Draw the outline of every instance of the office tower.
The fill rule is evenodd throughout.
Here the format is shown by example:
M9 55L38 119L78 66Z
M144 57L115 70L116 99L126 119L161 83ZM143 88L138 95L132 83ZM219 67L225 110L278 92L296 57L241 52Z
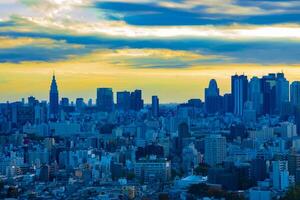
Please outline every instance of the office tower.
M97 106L100 111L111 112L113 109L114 104L113 97L113 93L112 88L97 88Z
M152 116L156 118L159 117L159 100L158 96L152 96L152 108L151 106L152 112Z
M78 111L82 111L83 110L85 106L84 99L82 98L76 98L76 110Z
M260 157L253 159L250 164L251 165L250 172L251 179L255 181L264 181L266 179L267 175L267 169L266 160L263 158L258 158Z
M259 78L255 77L252 77L249 83L248 96L248 100L252 102L253 108L256 112L258 115L262 113L263 99L263 95L261 87L261 80Z
M233 98L234 114L236 115L240 115L240 117L243 113L243 111L244 103L245 103L247 99L248 87L248 83L247 76L242 75L238 76L239 75L235 75L231 77L231 87Z
M225 160L226 156L226 138L220 135L210 135L205 138L205 150L204 157L205 163L206 163L211 166L215 166L222 163Z
M290 94L291 102L293 106L297 106L300 105L300 81L294 81L290 86Z
M288 121L289 117L293 115L294 113L294 107L290 101L288 102L283 102L281 106L280 114L281 118L282 119L286 121Z
M34 108L34 112L35 124L37 124L46 123L47 121L47 105L42 103L37 104Z
M233 113L233 101L232 94L226 93L228 94L224 94L223 100L223 104L224 112Z
M190 107L199 108L203 108L203 101L202 103L201 99L190 99L188 100L188 104Z
M272 164L272 174L273 188L279 190L284 190L288 188L289 186L289 176L288 167L288 163L287 161L283 161L277 160L279 161L273 161Z
M55 77L55 75L53 75L53 76L50 89L50 94L49 98L50 106L50 117L52 118L56 118L58 114L59 110L59 94L57 85Z
M296 150L292 150L289 152L288 159L288 166L289 172L290 174L295 176L296 175L296 171L300 169L300 154L295 151Z
M64 97L64 98L61 99L61 103L60 103L62 107L66 107L69 106L69 99Z
M45 182L49 181L50 177L50 167L47 165L42 165L40 171L39 180L43 182Z
M38 100L36 100L36 98L32 96L28 97L28 105L30 106L34 106L38 104Z
M143 110L144 102L142 98L142 91L140 90L136 90L133 92L131 92L131 109L137 111L141 110L142 108Z
M131 102L130 92L126 91L120 91L122 92L117 92L117 107L119 110L128 111L130 108L130 100Z
M295 109L295 122L298 136L299 134L300 136L300 106L296 106Z
M182 165L184 173L186 174L196 167L197 167L200 162L199 156L197 151L193 143L190 143L190 144L184 147L182 153Z
M276 75L273 73L271 73L267 75L262 77L261 80L263 96L263 114L274 114L276 106Z
M281 110L284 103L289 101L289 81L286 80L283 73L277 73L276 82L276 113L280 113Z
M221 98L219 94L219 89L217 85L217 83L215 79L211 79L213 80L210 80L208 88L205 88L205 108L207 113L216 113L220 111L221 105Z
M299 174L300 170L300 154L293 150L290 153L289 151L288 160L288 168L289 174L294 176L295 177L295 181L297 185L298 184L300 183L300 175L299 177L300 173Z
M93 100L90 98L88 101L88 107L92 107L93 105Z
M181 138L187 138L191 137L191 134L190 133L188 124L185 122L181 122L178 126L178 136Z
M243 121L246 123L255 123L256 121L256 110L254 109L253 102L249 101L247 101L244 103L243 116Z
M150 158L144 159L140 159L136 162L134 167L134 171L136 178L137 178L143 182L147 183L152 182L167 182L171 177L171 162L165 159L160 159L153 157L155 156L150 156Z
M280 124L280 136L286 138L291 138L297 136L297 129L295 124L290 122L283 122L281 123Z

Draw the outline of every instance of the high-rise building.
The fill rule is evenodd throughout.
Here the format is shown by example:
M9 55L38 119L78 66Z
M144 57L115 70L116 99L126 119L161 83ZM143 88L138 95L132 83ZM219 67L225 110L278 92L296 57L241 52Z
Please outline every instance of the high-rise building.
M254 110L253 102L249 101L247 101L244 103L243 114L243 119L244 123L255 123L256 121L256 116L257 114L255 108Z
M295 176L295 181L298 185L300 182L299 172L300 168L300 154L293 150L290 153L289 151L288 160L288 168L289 174Z
M52 118L56 118L59 112L59 94L57 85L55 77L55 75L53 75L51 84L50 89L49 101L50 105L50 110L49 108L50 113L50 117Z
M158 96L152 96L152 106L151 108L152 112L152 116L156 118L159 116L159 100Z
M226 138L220 135L210 135L205 138L205 150L204 157L205 163L206 163L211 166L215 166L222 163L225 160L226 156Z
M289 81L285 78L283 73L277 73L276 82L276 113L280 113L281 110L284 103L289 101Z
M221 98L219 94L219 89L217 85L217 83L215 79L211 79L213 80L210 80L208 88L205 89L205 108L207 113L215 113L220 111L221 105Z
M234 113L234 114L242 116L241 115L243 114L243 110L244 104L247 100L248 90L248 83L247 76L242 75L238 76L239 75L235 75L231 77L231 87L233 99Z
M288 188L289 186L289 176L288 167L288 163L287 161L283 161L279 160L277 161L273 161L272 164L272 174L273 188L279 190L284 190Z
M93 100L90 98L88 101L88 107L92 107L93 105Z
M261 80L263 96L263 114L274 114L274 113L276 109L276 74L272 73L262 77Z
M30 106L34 106L38 104L39 103L37 99L36 101L36 98L32 96L31 96L29 97L28 98L28 105Z
M263 99L263 95L261 87L261 80L257 77L252 77L249 83L248 94L248 100L252 102L253 108L256 112L257 114L261 114L262 113Z
M263 158L258 158L260 157L253 159L251 162L250 175L252 180L257 181L262 181L266 179L267 175L267 169L266 160Z
M65 107L69 106L69 99L65 97L61 99L61 104L60 102L61 106Z
M298 136L299 134L300 136L300 106L296 106L295 109L295 122Z
M97 101L96 99L97 106L100 111L111 112L113 110L114 104L113 97L113 93L112 88L97 88Z
M224 112L233 113L233 101L232 94L228 93L226 94L224 94L223 100L223 104Z
M76 110L78 111L82 111L83 110L85 106L84 99L82 98L76 98Z
M181 138L187 138L191 137L191 134L189 130L189 126L188 123L184 122L181 122L178 126L178 136Z
M134 110L138 111L142 109L143 109L144 105L144 102L142 98L142 90L136 90L133 92L131 92L131 106L130 106L132 110Z
M117 109L121 110L126 111L130 109L130 104L131 100L130 93L129 91L120 91L122 92L117 92Z
M165 159L160 159L153 157L155 156L150 156L150 158L146 159L139 159L135 164L134 170L136 178L138 178L141 180L146 183L153 182L167 182L171 177L171 162Z
M294 81L290 86L290 94L291 102L293 106L299 106L300 104L300 81Z
M41 103L37 104L34 108L34 116L35 122L33 123L37 124L46 123L47 121L47 104L45 103Z

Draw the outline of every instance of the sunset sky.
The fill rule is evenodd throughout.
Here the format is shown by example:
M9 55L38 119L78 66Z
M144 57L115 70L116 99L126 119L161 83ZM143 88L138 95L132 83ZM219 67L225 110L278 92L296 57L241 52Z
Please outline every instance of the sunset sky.
M230 76L235 73L248 75L248 77L257 76L272 72L284 72L290 81L300 80L300 1L276 0L106 0L0 0L0 101L13 101L33 95L40 99L47 99L52 73L55 72L61 97L69 97L73 99L77 97L96 98L96 87L112 87L114 91L142 89L145 100L149 103L151 95L158 95L162 102L183 102L191 98L203 98L203 92L210 79L216 78L222 93L230 91Z

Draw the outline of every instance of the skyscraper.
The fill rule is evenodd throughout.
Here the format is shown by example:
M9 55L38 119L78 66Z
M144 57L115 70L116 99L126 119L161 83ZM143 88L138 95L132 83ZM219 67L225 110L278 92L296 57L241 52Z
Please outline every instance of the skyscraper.
M117 108L120 110L126 111L130 109L130 100L131 102L130 92L128 91L120 91L122 92L117 92Z
M142 90L136 90L133 92L131 92L131 109L134 110L138 111L142 109L144 105L144 102L142 98Z
M100 111L111 112L113 110L114 104L113 97L113 93L112 88L97 88L97 98L96 102L97 106Z
M262 86L263 98L263 114L273 114L275 110L276 106L276 74L272 73L262 77L261 82Z
M69 106L69 99L65 97L64 96L61 100L61 105L62 107L66 107Z
M225 113L227 112L232 113L233 111L233 99L232 94L228 93L226 94L224 94L223 101L223 108Z
M263 95L261 87L261 80L257 77L252 77L249 83L248 95L248 100L252 102L253 107L258 115L262 113L263 99Z
M289 186L289 178L288 163L287 161L283 161L277 160L279 161L272 161L272 174L273 188L279 190L284 190L288 188Z
M234 114L238 115L242 115L243 114L243 110L244 104L245 103L247 99L248 89L248 83L247 76L242 75L238 76L239 75L235 75L231 77L231 87L233 99L234 113Z
M292 82L292 83L290 87L290 94L291 102L293 106L299 106L300 104L300 81L296 81Z
M76 105L76 110L81 112L81 110L82 112L85 106L84 99L82 98L76 98L76 102L75 107Z
M210 80L208 88L205 89L205 108L207 113L215 113L219 111L220 111L221 105L221 98L219 94L219 89L217 85L217 83L215 79L211 79L213 80Z
M222 163L225 160L226 156L226 138L220 135L210 135L205 138L205 152L204 156L205 162L206 163L211 166L215 166Z
M152 116L156 118L159 116L159 100L158 96L152 96L152 108L151 106L152 110Z
M59 110L59 94L57 85L55 77L55 75L53 75L51 84L50 89L49 101L50 105L50 110L49 108L50 113L50 117L52 118L56 118L58 114Z
M299 134L300 136L300 106L295 106L295 110L294 108L295 112L295 122L298 136Z
M289 81L285 78L283 73L277 73L276 82L276 113L280 113L281 110L284 103L289 101Z

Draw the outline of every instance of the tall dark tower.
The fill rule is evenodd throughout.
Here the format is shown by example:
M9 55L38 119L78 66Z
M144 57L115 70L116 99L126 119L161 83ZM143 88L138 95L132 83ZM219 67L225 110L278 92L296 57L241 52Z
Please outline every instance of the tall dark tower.
M52 117L56 118L58 114L59 108L59 94L56 81L54 73L53 76L50 88L49 103L50 101L50 117Z

